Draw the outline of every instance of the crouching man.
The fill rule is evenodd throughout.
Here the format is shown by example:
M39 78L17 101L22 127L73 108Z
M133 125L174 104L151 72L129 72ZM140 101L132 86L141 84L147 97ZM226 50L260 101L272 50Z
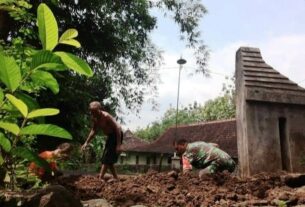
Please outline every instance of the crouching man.
M190 143L188 143L185 139L181 139L174 143L175 149L178 155L182 156L183 171L189 171L194 167L197 169L201 169L199 173L199 178L204 174L209 174L219 172L226 170L230 172L234 171L236 165L233 159L225 152L220 149L216 145L212 143L208 143L201 141Z
M29 171L40 178L43 181L49 181L63 174L61 170L59 169L57 165L57 161L62 160L67 160L72 150L73 149L71 144L67 143L61 143L55 150L51 151L46 151L39 153L39 157L47 161L52 172L48 172L42 167L37 166L34 162L30 163L29 167Z

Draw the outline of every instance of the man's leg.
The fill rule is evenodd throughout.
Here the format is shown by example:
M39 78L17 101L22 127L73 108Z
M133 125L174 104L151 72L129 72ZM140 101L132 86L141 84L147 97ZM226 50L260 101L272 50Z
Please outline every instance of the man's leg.
M117 179L118 179L117 173L115 167L114 169L114 164L110 164L112 165L109 165L109 168L112 173L114 178Z
M210 170L207 168L200 170L198 174L198 175L200 179L204 177L204 175L210 174Z
M101 170L99 175L99 179L104 179L104 176L109 166L105 164L102 164L101 166Z
M231 158L225 161L227 162L225 162L226 170L227 170L231 173L234 172L236 165L235 161Z
M204 175L209 174L213 174L219 171L219 166L216 162L212 162L210 165L203 169L199 171L199 178L202 178Z

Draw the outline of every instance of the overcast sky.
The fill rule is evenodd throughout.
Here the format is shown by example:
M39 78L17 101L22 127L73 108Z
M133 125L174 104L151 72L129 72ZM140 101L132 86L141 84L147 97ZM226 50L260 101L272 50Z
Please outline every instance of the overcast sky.
M194 103L196 101L202 104L206 101L216 97L221 94L222 85L225 81L225 76L233 76L235 68L235 54L239 47L244 46L259 47L263 57L266 62L287 77L301 86L305 88L305 0L254 0L250 1L240 0L205 0L203 3L209 12L203 19L200 25L200 29L203 38L210 51L209 69L213 72L209 78L204 77L198 74L194 76L188 75L194 71L195 64L192 58L192 51L188 51L179 39L179 35L178 26L174 24L172 20L163 18L159 20L157 30L153 32L152 37L153 41L164 51L164 64L160 70L161 83L159 85L159 95L157 99L159 106L157 111L152 111L152 105L148 103L144 104L139 115L129 114L124 117L126 123L123 128L134 130L139 127L144 127L154 121L160 120L166 110L171 106L176 107L178 82L178 66L176 62L182 54L187 61L181 74L180 96L179 107Z

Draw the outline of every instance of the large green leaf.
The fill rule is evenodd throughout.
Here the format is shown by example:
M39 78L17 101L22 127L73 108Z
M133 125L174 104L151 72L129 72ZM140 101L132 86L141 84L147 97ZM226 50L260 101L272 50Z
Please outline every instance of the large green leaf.
M52 70L54 67L54 70L59 70L56 68L65 69L66 69L63 64L60 57L56 55L50 51L46 50L42 50L44 51L40 51L35 54L32 59L31 66L30 64L31 69L37 69L44 68L50 70Z
M90 67L86 62L74 55L69 53L63 52L55 52L56 55L60 56L63 63L69 68L77 72L78 73L83 74L90 77L94 74L93 73Z
M1 155L0 153L0 164L1 166L4 162L4 160L2 156Z
M16 135L18 135L20 131L20 128L18 127L19 126L13 123L4 122L0 122L0 128L2 128Z
M21 80L21 75L20 70L14 59L15 58L4 56L0 51L0 79L12 92L16 90L16 89L19 85Z
M0 145L4 151L9 152L11 149L11 145L10 141L6 138L4 134L0 132Z
M11 103L20 111L24 118L25 117L28 115L28 108L27 106L22 100L18 99L14 96L10 94L6 94L6 96Z
M63 71L67 70L67 68L64 64L52 63L46 63L44 64L43 64L36 68L37 69L51 70L54 71Z
M31 74L31 79L35 82L44 86L48 88L55 94L57 94L59 91L59 86L57 81L53 76L51 73L44 71L37 70Z
M69 29L65 31L62 35L59 40L59 43L64 44L70 45L75 47L77 48L81 47L80 43L76 40L72 38L74 38L78 36L78 31L75 29Z
M28 114L28 118L34 118L44 116L50 116L57 115L59 112L59 110L54 108L46 108L42 109L38 109L33 111Z
M21 134L24 135L44 135L56 137L67 139L72 139L72 137L70 133L64 129L55 125L49 124L33 124L31 125L26 127L22 129L21 130Z
M78 36L78 31L75 29L67 29L61 36L59 40L59 42L64 41L62 40L67 40L72 39Z
M38 25L39 33L39 37L43 46L43 49L52 51L56 46L58 43L58 26L55 18L52 12L46 4L42 3L38 6L37 13Z
M59 43L64 44L65 44L73 46L77 48L80 48L81 46L81 45L77 40L73 39L68 39L70 40L63 40Z
M40 106L36 99L32 97L27 94L20 92L15 92L16 97L22 100L28 107L29 111L34 111L32 110L39 109L40 107ZM44 117L41 117L37 118L37 120L39 123L44 123L45 121Z
M48 162L45 160L39 157L38 155L27 148L25 147L17 147L13 149L12 148L12 153L16 156L21 158L26 159L33 162L40 167L42 167L48 172L52 171L51 170Z
M40 108L39 104L38 103L35 98L32 97L24 93L20 92L15 92L15 96L23 101L28 107L29 111L33 111L32 110Z

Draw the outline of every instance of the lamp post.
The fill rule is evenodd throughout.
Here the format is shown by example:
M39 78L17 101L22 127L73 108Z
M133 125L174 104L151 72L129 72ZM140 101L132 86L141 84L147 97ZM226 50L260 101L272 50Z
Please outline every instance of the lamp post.
M179 104L180 86L180 81L181 71L183 67L183 66L186 62L186 60L181 57L177 62L179 64L179 68L178 85L177 103L176 108L176 124L174 142L178 141L177 140L177 132L178 118ZM172 162L171 167L173 170L180 170L181 168L181 162L180 157L177 157L175 152L173 157L171 158Z
M187 61L181 57L181 58L177 60L177 62L179 65L179 69L178 84L178 91L177 98L176 113L176 132L175 141L177 138L177 133L178 117L179 103L180 87L180 79L181 71L183 66Z

